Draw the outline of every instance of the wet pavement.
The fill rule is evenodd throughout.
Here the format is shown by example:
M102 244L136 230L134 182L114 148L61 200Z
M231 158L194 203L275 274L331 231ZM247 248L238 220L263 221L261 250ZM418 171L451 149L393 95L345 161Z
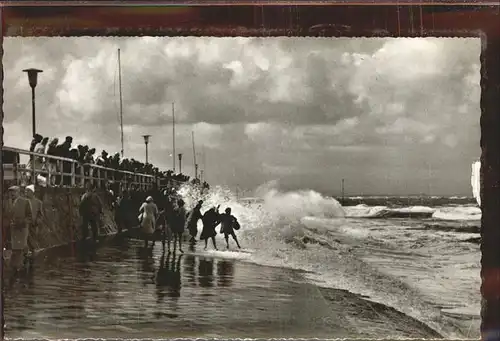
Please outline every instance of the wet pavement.
M290 337L387 337L386 329L389 322L395 336L431 337L436 335L423 325L397 312L371 305L357 296L342 291L322 289L305 282L300 272L276 268L264 267L228 259L207 257L188 253L181 256L163 253L159 244L151 252L143 248L141 241L116 240L90 253L78 254L67 250L56 255L40 255L35 261L33 271L5 290L6 337L49 337L66 338L99 337Z

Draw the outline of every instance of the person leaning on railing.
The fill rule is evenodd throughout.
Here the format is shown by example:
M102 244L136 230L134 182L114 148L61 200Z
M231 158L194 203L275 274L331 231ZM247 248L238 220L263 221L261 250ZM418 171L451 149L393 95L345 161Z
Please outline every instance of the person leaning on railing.
M65 138L65 141L57 146L56 149L57 156L67 158L71 157L70 156L70 151L73 139L70 135ZM56 182L58 185L62 185L67 183L66 177L62 175L58 176ZM67 172L67 162L63 161L62 161L58 163L59 165L59 171L66 172Z
M48 137L44 137L34 148L34 152L40 154L45 154L46 152L47 144L49 139ZM42 170L46 168L45 164L45 160L44 157L39 156L35 156L35 170Z
M58 171L58 164L57 160L49 158L48 159L48 167L50 171L51 177L49 180L50 185L54 185L58 177L54 174ZM53 138L49 144L47 148L46 154L50 156L58 156L57 150L58 138Z
M34 152L35 150L36 145L42 141L43 137L39 134L35 134L31 142L29 150L30 152ZM27 167L30 171L31 170L33 169L34 157L31 157L30 155L30 157L27 164ZM31 172L27 172L26 175L29 178L34 175L32 175Z

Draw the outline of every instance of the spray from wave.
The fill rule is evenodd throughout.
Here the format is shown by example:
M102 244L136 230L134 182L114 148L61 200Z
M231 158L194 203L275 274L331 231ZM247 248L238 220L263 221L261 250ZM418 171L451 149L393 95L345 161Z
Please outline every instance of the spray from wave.
M346 290L369 297L373 300L390 306L408 315L425 322L434 329L450 337L461 337L461 331L442 316L439 310L424 302L417 292L398 279L381 273L351 253L356 238L364 238L346 232L351 230L348 217L353 210L343 208L338 201L311 190L284 192L277 189L277 182L273 181L259 187L255 192L255 200L240 200L227 188L216 186L203 195L199 190L188 185L181 187L178 192L185 201L188 209L192 208L200 198L204 200L203 210L220 205L221 212L227 207L232 207L232 212L238 219L242 227L238 234L242 247L250 252L245 260L264 265L291 268L308 271L305 277L321 285ZM233 252L222 252L224 257L241 258L241 253ZM218 234L216 242L223 244L222 236ZM382 208L376 208L371 213L377 212Z

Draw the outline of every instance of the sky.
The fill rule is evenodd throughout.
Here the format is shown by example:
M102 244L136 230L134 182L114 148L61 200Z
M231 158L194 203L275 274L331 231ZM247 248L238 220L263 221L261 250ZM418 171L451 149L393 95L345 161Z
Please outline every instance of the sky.
M471 195L470 177L471 163L479 157L480 39L429 39L236 38L90 37L58 38L15 38L4 39L4 145L28 149L31 138L31 94L26 74L21 70L32 67L42 69L36 91L37 132L44 136L64 138L67 134L73 136L75 144L87 144L110 153L120 152L119 98L117 48L121 53L125 157L145 160L144 134L150 134L149 161L162 169L172 169L172 102L175 102L176 130L176 153L183 153L182 172L193 175L192 135L194 131L198 165L208 183L249 190L274 180L282 190L312 189L330 195L338 195L344 178L346 195Z

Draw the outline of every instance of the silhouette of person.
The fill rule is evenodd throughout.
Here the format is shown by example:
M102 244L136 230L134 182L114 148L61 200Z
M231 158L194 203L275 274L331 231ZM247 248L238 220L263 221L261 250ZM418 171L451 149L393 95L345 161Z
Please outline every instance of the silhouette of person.
M217 260L217 275L218 283L217 283L219 287L228 287L232 285L232 281L234 277L234 263L235 262L222 259Z
M215 250L217 250L216 242L215 238L216 234L216 227L220 222L220 215L218 211L220 206L220 205L216 208L211 208L206 212L204 214L202 218L203 226L202 232L200 236L200 239L205 241L205 246L204 248L206 251L208 243L208 239L211 239Z
M198 231L197 226L198 220L202 218L202 215L200 211L203 203L204 202L200 200L197 204L191 211L188 216L187 221L187 228L191 236L190 243L195 245L196 241L195 237L196 238Z
M220 215L221 234L224 234L225 242L226 240L227 249L229 249L229 236L232 236L238 247L241 249L241 247L236 236L234 231L240 228L239 224L237 220L231 213L231 208L227 207L225 213Z
M148 196L144 202L139 209L140 214L141 212L142 218L141 225L145 241L145 246L147 249L149 240L153 240L153 247L154 245L153 235L156 228L156 221L158 213L158 209L151 196Z
M163 252L160 262L160 267L157 273L156 282L157 287L164 287L168 289L168 296L172 298L180 298L181 282L181 260L183 255L179 255L177 258L176 255L168 252L165 259L165 252Z
M182 237L186 220L186 210L184 206L185 202L181 199L178 199L177 203L177 207L174 214L173 228L174 242L174 253L176 248L177 240L179 244L179 251L183 254L182 245Z

